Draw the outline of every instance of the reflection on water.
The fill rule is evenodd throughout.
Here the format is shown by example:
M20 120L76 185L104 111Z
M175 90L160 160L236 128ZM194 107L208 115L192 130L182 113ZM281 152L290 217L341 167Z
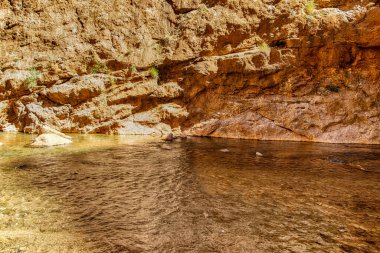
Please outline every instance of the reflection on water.
M162 149L159 143L141 138L93 136L74 136L77 143L69 147L46 149L28 149L21 146L31 137L23 135L12 137L2 134L0 141L6 143L1 149L0 179L2 183L0 204L0 252L341 252L380 252L380 146L345 145L281 142L264 142L233 140L193 138L172 143L171 150ZM256 150L263 153L265 157L255 157Z

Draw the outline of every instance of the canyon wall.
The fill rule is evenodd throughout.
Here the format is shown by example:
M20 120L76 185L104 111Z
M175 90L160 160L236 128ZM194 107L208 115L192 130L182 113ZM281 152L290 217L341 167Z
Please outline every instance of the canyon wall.
M329 0L310 1L304 0L156 0L152 1L100 0L83 1L77 0L4 0L0 5L0 129L34 133L42 125L50 125L63 132L164 135L170 132L192 135L270 140L282 140L380 144L380 12L379 1Z

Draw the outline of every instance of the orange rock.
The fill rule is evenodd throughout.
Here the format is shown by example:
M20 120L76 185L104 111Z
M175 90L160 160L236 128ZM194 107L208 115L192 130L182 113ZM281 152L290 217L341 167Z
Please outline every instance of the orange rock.
M162 135L183 130L191 135L272 140L286 140L355 143L380 143L380 83L380 8L369 0L316 0L316 8L311 12L306 9L305 1L212 1L194 0L150 1L114 3L99 0L95 5L87 1L73 1L65 10L53 2L47 9L41 1L31 0L26 7L9 1L0 2L0 116L0 127L11 124L21 132L38 132L39 125L48 125L62 132L136 134ZM29 79L38 77L37 87L32 88L25 85ZM152 66L158 70L152 75ZM31 13L39 13L31 19Z

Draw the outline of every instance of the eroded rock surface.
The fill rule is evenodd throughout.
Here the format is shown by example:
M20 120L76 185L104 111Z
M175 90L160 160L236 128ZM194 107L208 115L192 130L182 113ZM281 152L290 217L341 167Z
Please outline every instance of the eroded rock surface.
M69 2L33 0L29 1L1 1L0 6L0 125L2 129L11 124L19 131L36 132L42 123L66 132L165 135L171 132L179 134L181 130L190 135L277 140L286 140L332 142L380 143L380 9L378 0L368 1L316 0L316 8L311 8L308 0L219 0L214 1L196 0L148 1L142 0L137 3L113 0L109 1L85 1L73 0Z

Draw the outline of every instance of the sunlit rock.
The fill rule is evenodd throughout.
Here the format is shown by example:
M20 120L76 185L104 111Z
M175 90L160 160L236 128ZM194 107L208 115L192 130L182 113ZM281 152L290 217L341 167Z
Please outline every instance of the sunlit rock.
M3 127L2 131L5 132L14 132L12 133L18 132L18 130L15 125L11 124L8 125L4 126L6 127Z
M35 147L44 147L57 146L66 145L72 143L72 140L68 139L56 134L50 133L46 133L39 135L30 145L30 146Z
M52 86L52 87L46 90L46 96L51 100L55 102L63 105L65 104L76 105L82 102L85 102L95 97L99 96L104 89L105 89L105 85L108 80L104 75L89 75L87 76L77 77L65 83Z
M43 125L39 127L39 132L40 136L42 134L54 134L62 137L68 139L72 139L72 137L60 132L57 130L51 127L46 125Z

